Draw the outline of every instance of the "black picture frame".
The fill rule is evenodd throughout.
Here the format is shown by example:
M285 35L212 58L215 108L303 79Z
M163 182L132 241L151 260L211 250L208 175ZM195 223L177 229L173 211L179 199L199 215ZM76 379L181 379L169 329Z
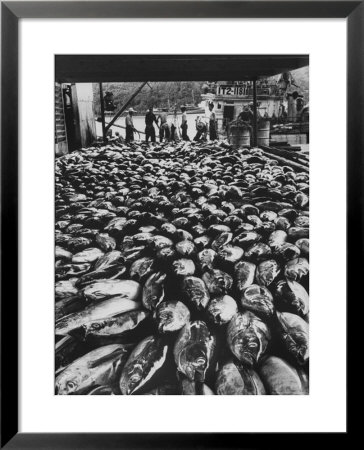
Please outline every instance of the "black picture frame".
M1 2L1 231L1 448L12 449L87 449L106 448L110 449L163 448L255 448L263 446L270 448L278 441L281 448L292 444L296 447L306 446L313 437L316 445L327 444L327 435L305 433L299 436L282 433L245 433L199 433L195 434L148 433L131 434L127 433L73 433L59 434L18 432L18 286L18 140L18 23L20 18L174 18L347 18L347 24L347 181L347 284L348 288L347 297L359 290L363 266L354 255L362 250L363 183L361 177L363 169L364 119L364 1L222 1L170 2L167 8L165 2L152 1L88 2L75 1L65 2L59 1ZM335 435L335 445L343 444L352 435L348 432Z

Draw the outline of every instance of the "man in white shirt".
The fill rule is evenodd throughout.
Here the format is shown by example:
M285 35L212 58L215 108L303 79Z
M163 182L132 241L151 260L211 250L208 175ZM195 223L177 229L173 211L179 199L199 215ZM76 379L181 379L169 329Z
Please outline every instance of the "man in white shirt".
M125 118L125 123L126 131L125 142L128 143L134 141L134 132L135 130L133 122L133 116L134 112L137 112L132 108L130 108L126 117Z
M164 138L165 135L167 141L168 140L170 139L170 128L168 122L168 117L167 108L163 108L162 112L158 117L157 122L160 118L159 134L160 138L160 142L162 142Z

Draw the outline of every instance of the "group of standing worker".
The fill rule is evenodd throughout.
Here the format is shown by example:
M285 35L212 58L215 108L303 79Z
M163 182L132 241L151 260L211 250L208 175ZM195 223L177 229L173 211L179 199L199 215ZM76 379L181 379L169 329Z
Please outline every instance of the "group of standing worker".
M154 122L159 130L159 138L160 142L167 141L176 141L178 132L177 111L176 109L171 123L168 120L168 108L163 108L161 113L156 117L151 106L148 110L145 117L145 140L148 144L150 138L150 142L156 142L156 131L154 127ZM196 121L196 128L197 132L193 141L206 140L208 132L210 140L217 140L217 129L216 116L214 110L214 103L209 101L209 113L205 116L197 116ZM125 119L126 134L125 139L126 144L134 140L134 132L138 131L134 128L133 116L136 111L131 107ZM190 141L188 134L188 128L186 107L181 105L181 113L182 111L180 130L181 128L181 138L185 141Z

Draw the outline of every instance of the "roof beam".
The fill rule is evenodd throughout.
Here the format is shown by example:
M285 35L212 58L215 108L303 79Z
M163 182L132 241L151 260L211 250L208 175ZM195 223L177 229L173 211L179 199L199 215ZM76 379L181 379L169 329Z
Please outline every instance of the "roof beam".
M142 82L146 80L153 81L216 81L229 79L245 81L272 76L309 65L309 55L304 55L56 55L56 81L61 82L119 82L138 81Z

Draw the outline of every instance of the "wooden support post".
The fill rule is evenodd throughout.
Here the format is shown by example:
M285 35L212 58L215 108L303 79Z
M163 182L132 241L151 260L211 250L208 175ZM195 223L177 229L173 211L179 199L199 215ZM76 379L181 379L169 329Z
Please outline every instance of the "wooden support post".
M116 114L112 120L110 121L106 127L106 133L110 128L121 115L125 110L127 107L135 97L142 89L147 83L147 81L145 82L143 82L134 92L129 98L125 104L122 107Z
M253 82L253 116L254 114L253 121L253 145L256 146L257 146L257 94L256 79L254 79Z
M103 96L102 83L99 83L100 98L101 112L102 129L103 139L104 144L106 141L106 137L105 120L104 101Z

